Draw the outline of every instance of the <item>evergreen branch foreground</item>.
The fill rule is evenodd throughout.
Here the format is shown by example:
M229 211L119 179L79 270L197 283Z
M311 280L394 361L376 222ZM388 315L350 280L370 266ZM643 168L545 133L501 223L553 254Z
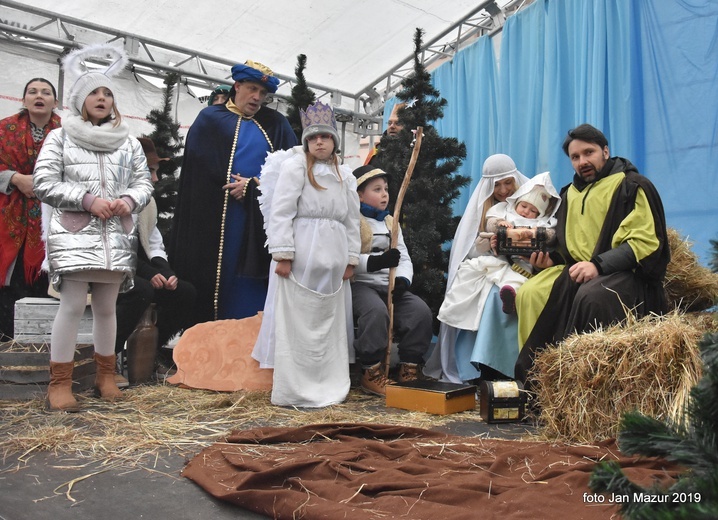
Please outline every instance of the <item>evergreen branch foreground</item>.
M621 503L621 513L629 520L718 519L718 446L716 433L718 429L718 332L705 335L699 346L704 366L703 377L691 391L691 398L682 421L676 423L662 421L634 412L625 414L621 419L618 443L622 452L629 455L659 457L685 466L686 471L667 489L657 484L644 488L630 481L616 462L605 462L598 465L593 472L589 484L592 491L626 499L615 500Z

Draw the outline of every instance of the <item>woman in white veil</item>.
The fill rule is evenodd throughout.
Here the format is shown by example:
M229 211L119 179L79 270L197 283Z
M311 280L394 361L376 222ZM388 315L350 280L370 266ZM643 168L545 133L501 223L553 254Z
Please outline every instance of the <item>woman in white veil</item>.
M517 168L513 160L505 154L495 154L488 157L483 164L481 179L474 190L456 231L451 250L447 280L447 291L451 288L459 265L467 256L483 254L489 250L489 240L477 242L478 233L484 230L487 211L495 204L503 202L528 180ZM458 367L455 349L459 330L441 322L437 344L424 370L424 374L446 381L458 383L481 377L481 373L467 362L462 362ZM497 315L494 311L497 306L499 320L517 321L516 317L504 314L501 309L501 302L497 294L495 298L488 297L479 329L486 323L485 330L494 332L502 330L508 325L510 329L515 329L518 324L488 323Z

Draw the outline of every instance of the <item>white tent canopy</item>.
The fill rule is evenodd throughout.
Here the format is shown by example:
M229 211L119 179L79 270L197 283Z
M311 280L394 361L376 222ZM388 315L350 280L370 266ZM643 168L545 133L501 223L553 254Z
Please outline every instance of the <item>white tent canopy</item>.
M264 63L280 74L292 77L298 53L308 55L307 80L342 92L355 93L372 84L374 80L393 69L413 53L413 33L418 26L425 30L427 41L470 14L477 14L473 25L491 28L490 12L500 14L496 4L508 9L517 1L477 2L473 0L419 0L408 2L401 0L365 0L358 2L347 0L277 0L273 1L237 0L221 5L182 0L166 1L110 0L100 3L83 0L26 0L20 3L30 9L43 10L104 27L226 59L232 64L251 59ZM0 20L5 23L17 23L34 27L43 22L39 17L28 21L19 11L3 10ZM62 28L46 27L42 32L55 31L58 37L66 37ZM10 7L17 2L1 2ZM453 39L453 35L446 38L447 44Z
M124 87L117 99L136 136L153 131L145 119L149 111L161 105L162 76L170 71L179 72L181 78L174 105L176 118L185 132L204 105L208 90L221 83L231 83L230 66L250 59L269 65L283 82L273 100L274 107L284 111L283 103L292 90L298 53L308 57L305 77L320 99L334 105L341 127L344 160L358 167L371 143L362 138L381 134L381 113L384 102L400 85L401 79L412 71L414 33L418 26L425 31L423 58L428 67L441 63L477 37L501 27L506 16L528 3L515 0L489 0L484 2L423 0L410 3L399 0L372 0L360 2L325 0L314 2L279 0L274 2L236 1L224 10L185 0L144 2L129 0L108 2L31 0L23 2L2 1L0 10L0 68L14 72L0 77L0 117L16 111L25 80L41 75L57 83L61 103L67 90L56 58L67 48L79 44L109 42L124 46L131 58L132 70L124 74Z

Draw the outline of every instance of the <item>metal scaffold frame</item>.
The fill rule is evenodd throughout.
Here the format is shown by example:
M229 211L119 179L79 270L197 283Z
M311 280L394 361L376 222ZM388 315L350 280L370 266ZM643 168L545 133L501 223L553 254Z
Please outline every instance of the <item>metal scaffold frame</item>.
M2 0L0 4L0 41L59 57L80 45L121 41L130 58L132 73L162 79L169 73L178 73L182 84L209 90L220 84L232 83L227 71L237 62L228 59L172 45L156 40L102 26L60 14L27 6L19 2ZM308 86L314 90L318 99L328 98L335 109L337 119L345 128L349 122L354 133L365 135L379 135L382 131L382 114L385 101L400 89L402 81L413 72L413 54L356 93L348 92L309 82ZM463 18L424 45L421 57L428 70L454 57L456 52L481 36L500 31L507 16L519 10L533 0L512 0L500 9L495 0L488 0L482 2ZM295 80L294 76L275 71L275 75L280 81L279 91L289 92ZM38 22L31 26L14 22L13 11L19 20L30 18ZM274 100L286 103L288 95L278 91ZM353 110L341 107L343 98L353 104Z
M451 59L460 49L469 45L482 36L495 34L501 30L508 16L531 4L534 0L513 0L500 7L495 0L485 0L460 20L423 45L421 59L424 66L430 70ZM385 100L391 98L400 89L402 81L413 73L414 59L413 53L358 92L355 97L367 96L370 100L367 107L367 112L373 115L382 114Z

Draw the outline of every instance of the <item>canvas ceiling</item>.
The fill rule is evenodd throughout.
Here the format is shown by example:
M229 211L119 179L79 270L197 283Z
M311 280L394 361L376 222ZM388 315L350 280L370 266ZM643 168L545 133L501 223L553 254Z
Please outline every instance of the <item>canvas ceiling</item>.
M362 0L276 0L270 1L236 0L220 3L198 2L194 0L105 0L101 2L86 0L25 0L25 5L50 11L96 24L239 62L249 59L265 63L279 73L293 77L297 54L304 53L308 58L306 80L342 91L356 93L411 55L413 51L413 33L418 26L425 30L427 39L433 38L478 6L477 0Z

